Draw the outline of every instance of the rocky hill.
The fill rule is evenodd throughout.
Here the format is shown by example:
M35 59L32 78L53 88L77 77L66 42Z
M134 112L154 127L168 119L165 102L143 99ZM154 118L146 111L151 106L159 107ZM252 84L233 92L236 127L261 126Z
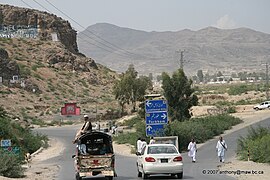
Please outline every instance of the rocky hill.
M175 52L184 49L184 68L188 75L195 75L199 69L210 72L224 71L228 72L247 71L256 72L262 69L262 63L269 59L270 47L270 35L260 32L245 28L241 28L229 30L225 30L209 27L196 31L192 31L187 29L175 32L145 32L104 23L89 26L85 31L78 33L78 46L81 52L91 56L99 62L117 71L123 72L130 63L135 64L135 68L141 73L146 74L151 73L159 73L164 71L171 72L179 68L180 53ZM102 47L107 48L96 42L97 38L93 33L113 44L119 47L106 51L96 46L97 44ZM95 43L95 46L88 43ZM129 52L122 51L123 49ZM111 46L109 43L105 44Z
M54 15L34 10L4 5L0 5L0 40L0 106L5 108L14 118L17 117L21 119L45 119L53 117L60 117L60 110L64 103L71 102L76 102L81 109L81 113L95 114L98 108L98 114L105 114L108 109L117 109L117 104L112 94L112 87L115 80L117 78L117 74L104 66L96 63L93 59L86 57L77 50L76 33L68 22ZM42 26L41 31L39 28L34 38L15 37L23 31L17 27L24 28L27 26L33 28ZM58 36L58 40L54 41L51 35L52 32ZM13 33L7 35L6 34L11 32ZM36 27L35 22L38 22Z

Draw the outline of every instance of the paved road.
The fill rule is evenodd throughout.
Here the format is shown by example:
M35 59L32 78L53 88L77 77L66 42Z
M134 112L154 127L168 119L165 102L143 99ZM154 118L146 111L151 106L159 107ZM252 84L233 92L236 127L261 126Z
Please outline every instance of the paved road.
M201 147L199 149L197 155L197 162L192 164L191 159L187 157L187 153L183 153L184 165L184 179L217 180L222 180L235 179L225 175L220 175L217 170L217 166L221 164L218 160L215 149L216 143L218 139L213 139L206 143ZM62 128L39 129L38 131L42 133L46 134L50 137L56 138L60 140L65 144L65 148L64 153L57 157L47 160L47 162L61 165L59 176L58 175L59 180L75 180L74 176L73 159L70 158L74 152L75 147L71 142L74 136L76 130L72 127L60 127ZM119 155L116 155L116 169L118 176L115 180L136 180L142 178L137 178L136 163L136 157L127 157ZM242 129L234 132L223 137L228 145L228 150L226 154L226 158L227 160L235 156L235 152L237 145L237 140L240 136L244 136L247 132L247 127ZM266 127L270 127L270 118L260 122L252 126L260 125ZM151 177L151 179L169 179L169 176L164 176L162 177ZM96 179L102 179L100 178L93 178ZM244 168L239 170L245 170ZM209 173L215 173L213 174L207 174Z

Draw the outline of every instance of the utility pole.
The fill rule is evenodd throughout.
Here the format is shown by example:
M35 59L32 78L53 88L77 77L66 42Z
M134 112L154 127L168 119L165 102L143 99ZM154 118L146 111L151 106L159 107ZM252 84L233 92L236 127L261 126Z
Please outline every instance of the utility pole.
M176 51L176 53L180 53L180 58L179 63L180 61L179 65L180 63L180 69L182 69L183 71L184 65L184 50L180 50Z

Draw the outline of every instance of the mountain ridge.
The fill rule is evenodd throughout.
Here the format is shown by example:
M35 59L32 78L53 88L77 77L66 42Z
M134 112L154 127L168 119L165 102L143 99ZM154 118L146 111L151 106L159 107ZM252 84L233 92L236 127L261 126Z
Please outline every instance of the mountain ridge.
M201 69L206 72L214 73L216 70L221 71L235 72L240 70L253 72L260 68L261 61L266 61L270 50L270 36L269 34L243 27L235 29L231 29L225 30L216 28L211 26L195 31L185 29L177 31L155 32L149 32L122 27L105 23L99 23L88 27L86 30L79 33L78 46L81 52L93 58L98 62L105 65L110 68L119 72L123 72L130 63L134 64L136 69L142 74L154 73L159 74L162 72L172 72L179 67L180 54L175 53L178 50L184 50L184 60L187 62L183 65L186 73L192 75L196 74L197 70ZM96 38L91 36L88 31L96 33L102 38L126 51L137 55L123 55L127 57L117 56L122 53L120 49L109 50L112 52L106 52L103 50L79 40L83 38L90 42L94 42L93 40L86 37L87 35L94 39Z

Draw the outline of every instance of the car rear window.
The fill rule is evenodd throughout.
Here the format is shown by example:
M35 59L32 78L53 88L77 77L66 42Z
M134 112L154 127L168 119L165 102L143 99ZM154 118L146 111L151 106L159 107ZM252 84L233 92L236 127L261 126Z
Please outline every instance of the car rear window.
M147 154L165 154L163 153L168 154L177 154L177 151L175 147L171 146L150 146L148 149Z

